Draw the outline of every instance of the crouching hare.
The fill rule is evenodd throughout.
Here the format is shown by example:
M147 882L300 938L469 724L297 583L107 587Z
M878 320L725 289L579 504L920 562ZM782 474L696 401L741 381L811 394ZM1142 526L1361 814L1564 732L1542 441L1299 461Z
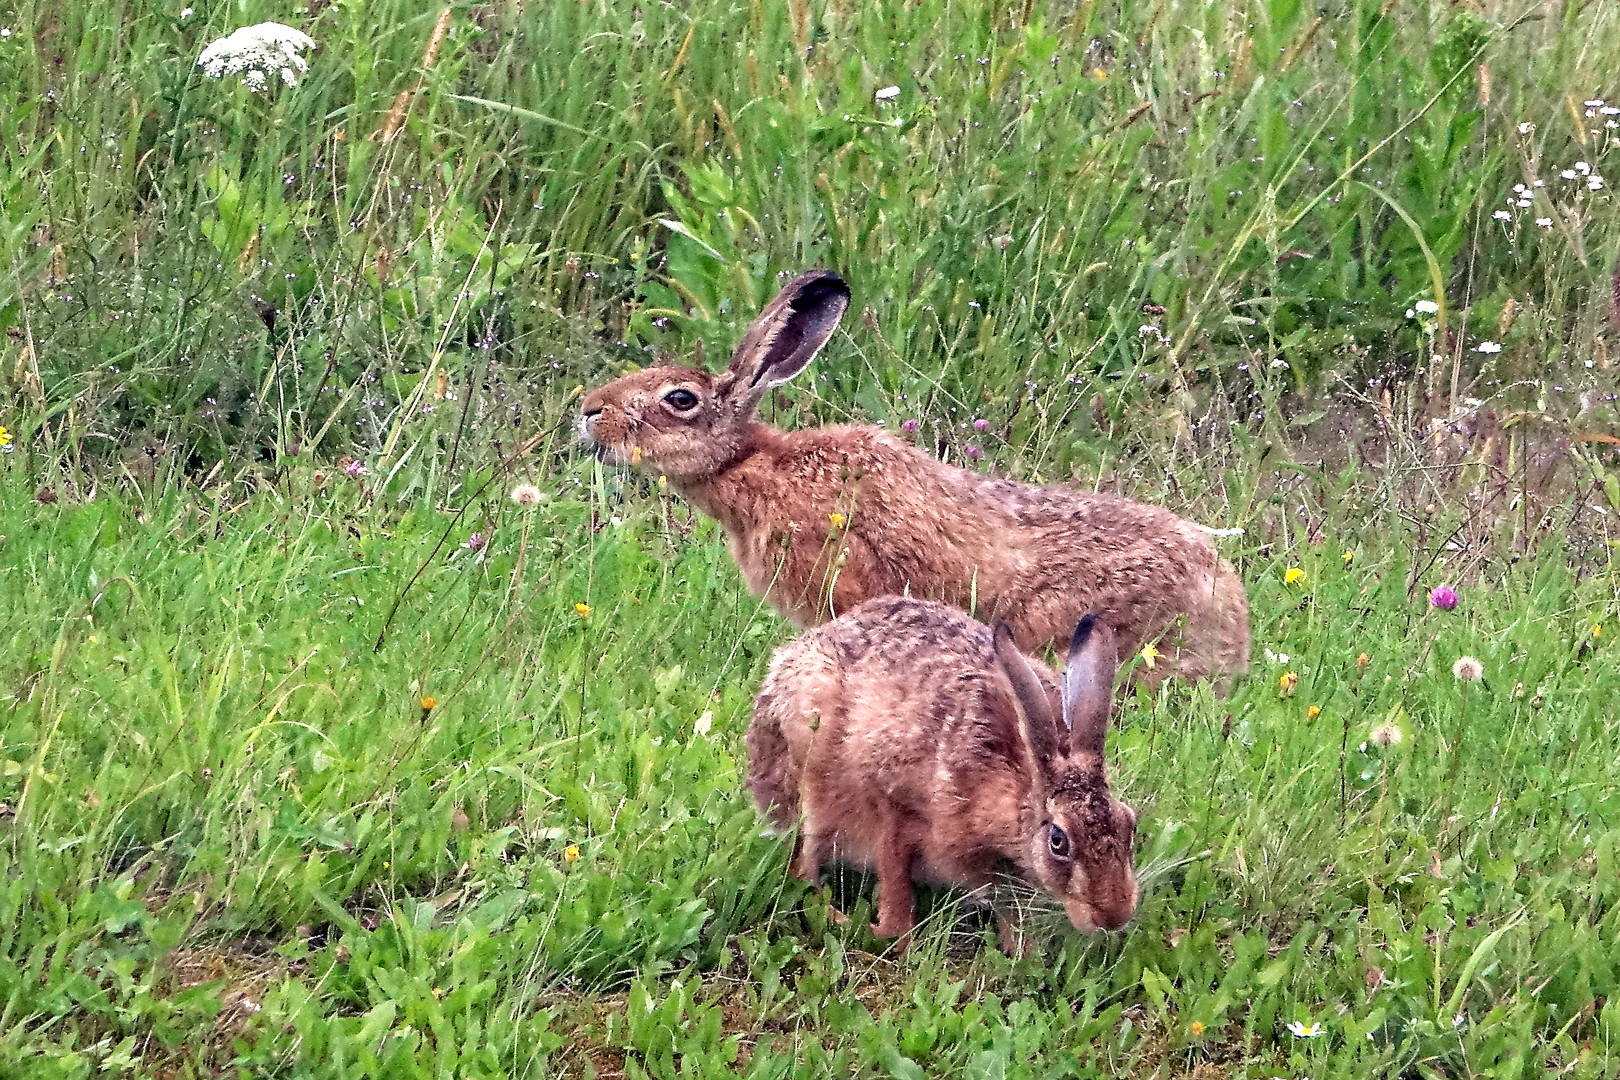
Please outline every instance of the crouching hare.
M1215 675L1225 685L1248 666L1248 606L1242 582L1205 531L1164 509L1109 495L998 480L948 465L873 426L848 425L784 432L754 419L764 395L802 371L834 332L850 300L849 288L836 274L817 269L794 280L764 309L720 374L675 365L645 369L593 390L583 398L579 429L603 461L659 473L700 510L721 522L748 587L800 628L816 625L875 596L906 594L934 598L989 620L1006 619L1021 649L1059 647L1080 616L1091 611L1116 632L1123 656L1157 640L1166 663L1137 665L1134 677L1151 685L1170 672L1191 679Z
M1083 932L1120 927L1132 916L1139 896L1132 860L1136 812L1111 795L1103 758L1117 661L1113 633L1090 614L1074 628L1062 681L1018 650L1004 622L991 629L942 603L881 596L779 648L757 700L747 737L748 787L761 810L781 829L801 825L794 873L814 885L828 857L874 871L878 878L878 936L906 935L915 924L913 878L985 891L1006 871L1062 900L1072 924ZM1016 911L998 910L1002 948L1017 952L1020 939Z

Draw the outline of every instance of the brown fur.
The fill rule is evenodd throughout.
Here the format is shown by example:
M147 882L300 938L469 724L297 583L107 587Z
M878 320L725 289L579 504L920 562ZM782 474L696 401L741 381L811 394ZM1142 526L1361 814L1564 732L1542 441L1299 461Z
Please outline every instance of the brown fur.
M1115 630L1125 655L1157 640L1165 661L1136 667L1136 676L1151 683L1170 671L1188 678L1219 676L1225 682L1248 667L1248 605L1241 580L1204 531L1162 508L1062 486L1039 487L990 478L945 464L872 426L834 426L787 433L753 419L762 394L801 371L832 332L848 301L848 288L831 272L812 271L787 286L759 317L722 374L671 365L636 372L590 392L583 401L580 429L604 460L654 470L724 528L748 586L799 627L814 626L877 595L906 594L934 598L988 619L1008 620L1021 649L1035 651L1060 641L1084 612L1094 612Z
M1132 864L1135 812L1112 797L1102 757L1116 663L1114 637L1104 624L1088 618L1075 631L1063 687L1048 669L1018 652L1004 623L996 632L943 603L881 596L779 648L758 697L747 739L750 790L762 810L781 828L803 821L795 873L814 884L827 857L877 871L880 936L904 935L914 924L912 885L914 877L984 890L1006 869L1063 900L1072 923L1083 931L1121 926L1134 911L1138 892ZM1069 848L1064 858L1053 854L1055 825ZM1013 915L1003 910L1003 942L1017 929Z

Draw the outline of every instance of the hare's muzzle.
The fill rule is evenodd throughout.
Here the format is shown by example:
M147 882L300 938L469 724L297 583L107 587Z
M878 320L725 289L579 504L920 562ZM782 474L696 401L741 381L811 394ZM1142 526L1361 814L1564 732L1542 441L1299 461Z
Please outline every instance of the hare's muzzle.
M575 428L578 435L585 441L594 443L596 440L592 428L593 423L602 411L601 407L596 407L583 410L576 421Z

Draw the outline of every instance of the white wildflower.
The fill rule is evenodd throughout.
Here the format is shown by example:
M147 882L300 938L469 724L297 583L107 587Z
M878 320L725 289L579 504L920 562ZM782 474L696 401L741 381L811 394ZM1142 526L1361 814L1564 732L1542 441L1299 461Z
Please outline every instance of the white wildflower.
M1526 186L1521 183L1514 185L1512 190L1516 194L1522 194L1526 192Z
M277 75L288 85L295 84L300 74L308 69L308 63L299 53L316 47L312 39L299 30L276 22L265 22L237 30L211 43L204 49L197 62L207 76L217 78L239 73L250 90L261 93L268 89L268 76Z
M1560 177L1567 180L1572 180L1576 178L1576 172L1571 169L1567 169L1560 172Z
M1583 102L1584 106L1588 108L1601 108L1605 103L1604 99L1594 98Z
M1413 305L1417 312L1423 314L1436 314L1439 310L1439 305L1436 301L1428 300L1420 300Z
M1476 347L1474 351L1487 354L1493 354L1501 352L1501 345L1496 342L1487 340L1479 343Z
M1535 219L1535 225L1539 227L1550 229L1553 225L1553 219L1546 217L1540 217Z
M1529 122L1520 122L1517 127L1519 134L1529 134L1533 129L1534 125Z
M1587 178L1587 185L1589 190L1595 191L1603 189L1604 185L1604 178L1599 174L1594 174Z
M1405 313L1406 318L1410 319L1414 318L1416 313L1413 308L1408 308Z
M191 18L194 14L194 9L190 7L186 7L180 14L180 19L185 20Z
M1604 106L1599 110L1601 115L1609 116L1620 115L1620 107L1610 106Z
M1297 1038L1314 1038L1324 1033L1321 1023L1312 1023L1308 1024L1297 1021L1291 1021L1286 1026L1288 1031Z
M1498 210L1493 213L1492 217L1497 220L1504 221L1510 221L1512 216L1507 210Z
M1159 332L1158 328L1149 324L1144 324L1139 326L1138 331L1139 337L1144 337L1157 336Z
M1281 369L1289 366L1287 361L1280 357L1273 360L1269 366L1273 369Z
M1575 171L1583 175L1587 175L1591 173L1591 167L1589 163L1585 161L1577 161L1574 166Z
M892 85L876 91L875 96L876 100L881 102L891 100L899 96L900 92L900 88L896 85Z

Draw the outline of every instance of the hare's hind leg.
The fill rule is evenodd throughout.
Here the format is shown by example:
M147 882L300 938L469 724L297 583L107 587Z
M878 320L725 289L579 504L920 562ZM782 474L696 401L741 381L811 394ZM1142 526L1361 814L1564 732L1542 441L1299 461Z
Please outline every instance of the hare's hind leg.
M912 866L916 853L915 841L909 834L905 817L897 811L891 810L884 823L877 858L878 892L878 922L872 925L871 931L877 937L906 937L915 926L915 904L912 876Z

